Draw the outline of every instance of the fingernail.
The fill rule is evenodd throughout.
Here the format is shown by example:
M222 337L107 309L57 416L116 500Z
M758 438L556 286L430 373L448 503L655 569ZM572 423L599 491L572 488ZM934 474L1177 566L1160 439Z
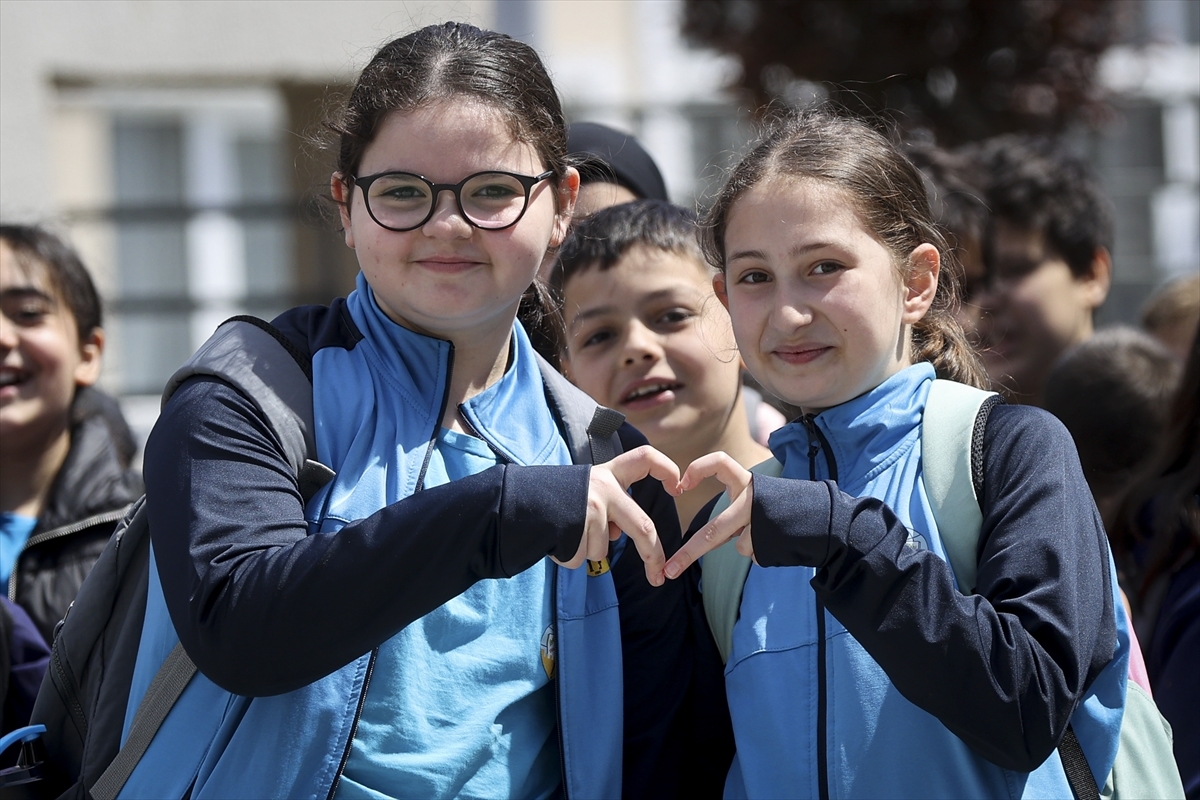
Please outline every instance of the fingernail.
M664 571L667 578L672 579L676 578L680 572L678 565L673 562L666 564Z

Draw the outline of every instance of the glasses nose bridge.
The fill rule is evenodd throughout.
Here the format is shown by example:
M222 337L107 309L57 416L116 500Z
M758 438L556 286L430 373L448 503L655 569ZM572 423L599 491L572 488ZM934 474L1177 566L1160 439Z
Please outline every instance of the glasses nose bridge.
M431 194L430 203L430 217L436 214L438 203L443 192L450 192L454 199L455 207L461 217L474 226L468 218L462 203L461 191L466 182L470 180L470 176L457 184L435 183L423 178L429 186Z

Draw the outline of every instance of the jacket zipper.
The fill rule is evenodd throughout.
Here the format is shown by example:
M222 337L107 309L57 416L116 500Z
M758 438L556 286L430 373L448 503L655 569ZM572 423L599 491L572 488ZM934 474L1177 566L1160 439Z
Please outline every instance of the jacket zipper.
M371 652L363 685L357 703L351 729L337 770L334 777L326 800L333 799L351 754L354 741L380 647L375 647ZM454 347L450 345L447 362L447 372L443 398L438 415L434 422L414 492L415 493L423 490L427 471L436 442L442 415L449 399L454 357Z
M818 598L815 603L817 630L817 681L818 687L817 730L817 757L818 791L820 800L828 800L827 705L827 659L825 609ZM808 414L801 418L809 437L809 457L810 479L816 479L816 458L823 448L831 480L837 481L837 466L831 449L826 439L815 422L814 415Z
M30 549L48 541L72 535L93 526L118 521L124 517L130 506L126 505L120 509L99 513L79 521L48 531L37 534L29 538L21 549L9 578L7 590L7 596L10 601L16 602L17 575L19 571L18 567L21 556Z

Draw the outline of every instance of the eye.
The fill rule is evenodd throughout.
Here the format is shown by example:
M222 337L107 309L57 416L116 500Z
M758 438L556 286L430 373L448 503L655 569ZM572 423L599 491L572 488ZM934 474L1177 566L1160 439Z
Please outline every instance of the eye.
M742 284L761 284L770 282L771 279L769 274L761 270L747 270L738 277L737 283Z
M682 308L673 308L665 311L658 315L655 320L656 324L662 327L677 327L687 322L696 316L690 309Z
M836 262L830 261L823 261L814 265L811 272L816 275L828 275L833 274L843 269L842 265Z
M483 200L506 200L521 193L511 184L495 182L486 184L472 191L472 197Z
M600 329L593 332L584 334L581 338L581 348L593 347L604 344L611 341L613 337L612 331L605 329Z
M27 300L11 306L11 310L4 314L15 324L22 326L29 326L39 324L53 311L48 303L36 300Z

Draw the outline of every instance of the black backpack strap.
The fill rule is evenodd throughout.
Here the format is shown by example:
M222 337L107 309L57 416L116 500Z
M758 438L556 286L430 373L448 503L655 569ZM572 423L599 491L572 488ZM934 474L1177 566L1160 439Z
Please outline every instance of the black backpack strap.
M135 714L127 740L103 774L89 790L93 800L114 800L145 753L170 710L186 688L197 669L180 643L176 645L154 677Z
M1100 791L1073 728L1068 726L1058 749L1068 783L1076 800L1100 800Z
M624 422L624 416L616 411L600 406L584 392L572 384L538 354L538 360L549 404L560 422L574 464L595 464L607 462L624 451L617 432Z

